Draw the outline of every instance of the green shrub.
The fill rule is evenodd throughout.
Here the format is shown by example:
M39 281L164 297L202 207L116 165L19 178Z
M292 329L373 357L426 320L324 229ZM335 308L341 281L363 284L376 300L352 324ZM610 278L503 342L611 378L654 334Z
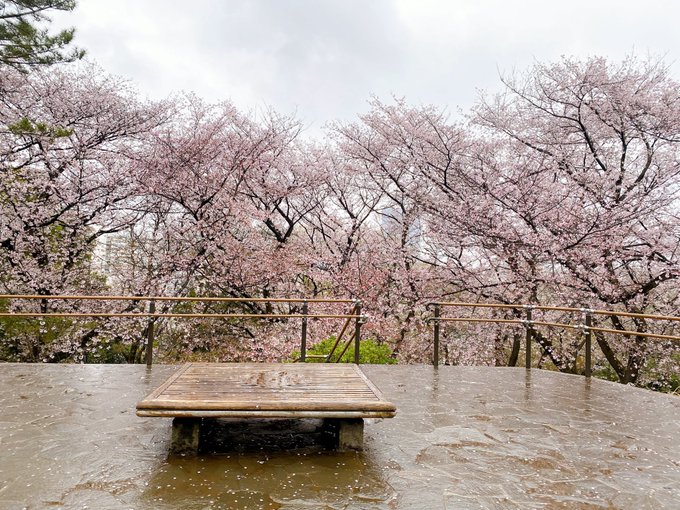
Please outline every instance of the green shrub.
M380 344L371 339L367 339L360 342L359 357L360 364L396 364L397 362L391 348L385 344ZM327 355L331 350L336 341L336 337L332 336L327 338L307 349L307 354L316 355ZM354 344L352 343L339 361L349 363L354 362ZM335 363L346 344L346 340L343 340L336 349L331 361ZM292 359L296 360L300 358L300 351L294 351L291 355ZM324 358L308 358L307 362L323 362Z

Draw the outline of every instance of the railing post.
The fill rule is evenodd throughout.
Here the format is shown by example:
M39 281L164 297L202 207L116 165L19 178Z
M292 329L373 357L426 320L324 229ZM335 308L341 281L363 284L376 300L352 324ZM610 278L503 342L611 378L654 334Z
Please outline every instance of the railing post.
M146 363L147 367L152 367L153 357L154 330L155 318L150 316L147 328L147 340L146 344L145 355ZM153 299L149 301L148 310L150 314L155 314L155 300Z
M533 331L532 320L532 306L527 304L526 309L526 326L525 349L525 368L530 370L531 366L531 351Z
M586 310L585 317L585 326L584 330L585 340L585 376L589 378L592 374L592 329L591 331L592 323L592 313L590 310Z
M305 363L306 359L307 341L307 336L308 318L305 316L308 315L308 302L304 300L302 307L302 313L305 317L304 316L302 320L301 341L301 352L300 361Z
M434 323L434 342L433 363L434 367L438 367L439 363L439 354L440 332L440 323L441 305L438 303L434 303L434 315L433 319Z
M361 315L362 309L362 304L360 300L357 300L355 304L355 313L357 316L355 324L354 354L354 363L359 365L360 351L360 345L361 331L362 319Z

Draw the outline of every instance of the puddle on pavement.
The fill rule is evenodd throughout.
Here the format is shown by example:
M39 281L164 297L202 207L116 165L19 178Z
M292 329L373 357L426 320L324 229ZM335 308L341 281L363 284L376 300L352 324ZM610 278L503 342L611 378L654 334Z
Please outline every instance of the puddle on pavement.
M0 364L0 407L0 508L182 509L428 509L650 509L677 508L680 489L680 398L600 381L535 370L474 367L366 366L363 370L398 408L397 417L365 424L365 451L344 453L326 450L316 442L314 424L299 422L297 432L287 425L226 424L211 431L214 453L193 457L168 457L171 419L136 417L134 405L176 370L176 366L155 366L149 371L141 366Z
M396 497L394 490L382 478L381 470L369 463L363 454L355 453L303 452L291 453L278 452L271 454L210 455L191 458L170 458L148 481L141 498L151 508L176 508L179 501L183 508L191 509L216 508L263 508L267 509L296 508L375 508L375 504L388 502Z

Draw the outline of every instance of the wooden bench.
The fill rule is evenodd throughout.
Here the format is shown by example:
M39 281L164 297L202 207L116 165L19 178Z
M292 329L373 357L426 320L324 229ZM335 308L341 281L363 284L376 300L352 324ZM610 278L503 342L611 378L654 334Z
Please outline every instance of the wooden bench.
M201 434L201 420L207 418L320 418L335 437L339 449L361 449L363 445L363 418L391 418L397 413L394 404L387 401L357 365L315 363L303 364L225 363L189 363L184 365L157 389L137 404L137 415L145 417L174 417L172 448L174 453L198 452Z

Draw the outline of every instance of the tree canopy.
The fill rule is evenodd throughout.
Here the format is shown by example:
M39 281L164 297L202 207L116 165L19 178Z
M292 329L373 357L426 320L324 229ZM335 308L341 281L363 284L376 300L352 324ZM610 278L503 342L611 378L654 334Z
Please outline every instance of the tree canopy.
M409 105L405 100L373 101L368 111L353 122L334 123L321 143L299 139L300 122L270 111L263 114L243 113L229 103L209 104L190 94L159 103L139 101L126 84L95 69L33 69L28 74L8 67L0 82L0 288L11 294L102 294L237 297L356 297L371 318L363 331L378 342L388 344L400 361L423 361L430 356L431 336L425 304L434 301L487 301L609 309L629 314L598 319L605 328L672 335L678 326L630 318L630 312L678 315L680 266L680 85L659 61L629 59L617 64L593 58L536 65L523 73L504 78L504 92L481 100L466 118L451 121L439 107ZM38 333L0 322L0 357L16 360L81 360L119 347L129 361L139 357L146 321L45 322ZM164 351L172 360L218 350L222 360L285 359L299 339L298 325L291 323L186 322L162 323ZM621 382L641 383L677 372L677 345L598 333L601 360ZM519 329L472 325L442 329L443 361L453 364L511 364ZM581 333L543 328L537 331L541 362L567 373L580 371ZM219 310L252 314L300 313L299 304L250 303ZM140 303L82 303L92 311L139 311ZM338 334L333 324L310 323L310 339ZM40 310L72 311L72 304L43 300ZM205 311L197 305L184 303L181 312ZM579 317L547 318L573 324ZM172 304L161 303L157 310L168 312Z
M1 0L0 5L0 62L24 70L28 67L74 61L83 57L85 52L81 49L70 47L75 32L73 28L62 30L56 33L51 33L46 25L51 21L49 17L50 11L72 11L76 5L76 0Z

